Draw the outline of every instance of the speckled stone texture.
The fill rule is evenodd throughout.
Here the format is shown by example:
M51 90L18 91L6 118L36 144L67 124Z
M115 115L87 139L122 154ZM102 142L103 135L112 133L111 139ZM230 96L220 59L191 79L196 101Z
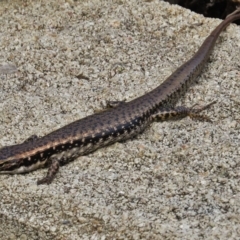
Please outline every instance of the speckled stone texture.
M213 239L237 239L240 234L240 166L240 68L239 64L240 48L240 28L232 24L220 37L207 65L198 80L180 100L178 105L191 106L195 104L205 104L217 99L216 104L205 113L213 119L213 124L206 122L197 122L187 118L177 121L154 123L142 134L135 139L113 145L77 159L73 162L63 167L52 184L48 186L37 186L36 181L46 174L47 168L23 175L0 175L0 239ZM22 142L30 136L35 134L42 136L77 119L81 118L101 109L107 100L130 100L151 90L158 85L180 65L191 57L209 33L221 21L216 19L208 19L176 6L171 6L163 1L116 0L112 1L96 0L86 1L52 0L28 1L0 1L0 65L16 66L19 71L0 75L0 145L3 146Z

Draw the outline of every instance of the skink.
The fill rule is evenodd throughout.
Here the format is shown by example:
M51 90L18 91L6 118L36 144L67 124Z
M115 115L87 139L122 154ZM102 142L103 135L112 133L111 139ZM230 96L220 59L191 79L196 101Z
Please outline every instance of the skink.
M174 117L183 117L188 116L206 119L206 117L199 115L200 112L213 104L213 102L205 106L198 108L190 108L182 107L168 108L169 105L174 106L177 100L187 89L193 82L201 71L206 63L218 37L223 30L232 22L240 18L240 8L227 17L213 30L190 60L187 61L174 72L160 85L148 93L129 102L121 103L119 102L118 106L99 113L97 113L71 123L42 137L33 137L20 144L3 147L0 151L0 173L22 173L29 172L42 167L48 167L47 175L43 178L37 181L38 184L50 184L61 166L73 160L79 156L84 155L101 147L120 141L126 140L135 136L146 128L151 123L156 120L165 120Z

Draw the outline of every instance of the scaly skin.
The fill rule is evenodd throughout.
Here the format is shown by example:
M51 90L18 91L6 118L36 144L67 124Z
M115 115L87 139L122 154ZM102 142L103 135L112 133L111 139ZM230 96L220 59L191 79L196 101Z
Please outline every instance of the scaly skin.
M198 113L207 108L215 102L197 109L192 108L178 107L174 109L166 108L167 103L175 104L177 100L187 89L194 81L205 65L220 33L232 22L240 18L240 10L236 10L217 26L206 39L198 50L191 59L182 65L159 86L150 92L129 102L120 104L116 107L81 119L67 125L41 138L33 137L20 144L5 147L0 150L0 173L25 173L45 166L49 166L48 172L46 177L38 181L38 184L47 184L51 183L60 166L82 155L86 154L106 145L119 141L126 140L136 135L142 131L152 122L157 119L164 120L174 117L181 117L190 116L209 120Z

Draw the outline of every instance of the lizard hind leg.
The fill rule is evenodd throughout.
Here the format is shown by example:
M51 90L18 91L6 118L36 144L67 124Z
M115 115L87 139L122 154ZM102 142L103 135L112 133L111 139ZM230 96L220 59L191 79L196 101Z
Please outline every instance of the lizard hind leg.
M121 101L111 101L107 100L106 103L105 107L104 105L103 108L104 109L99 109L95 110L95 113L99 113L104 112L117 107L121 105L126 103L125 100Z
M123 101L106 101L106 108L114 108L126 103L124 99Z
M158 110L160 111L156 113L151 116L153 121L163 121L171 119L176 119L183 118L187 116L191 117L192 119L196 119L201 121L205 121L212 122L210 118L207 116L199 113L206 109L210 108L212 105L216 103L216 101L214 101L204 106L200 106L197 108L195 108L196 104L193 106L189 108L183 106L179 106L175 108L171 109Z
M208 116L199 114L201 112L209 108L214 104L217 102L215 101L212 102L206 105L200 106L199 108L195 108L193 107L197 105L196 104L191 107L190 110L189 114L187 115L189 116L193 119L196 119L201 121L205 121L212 122L212 121Z

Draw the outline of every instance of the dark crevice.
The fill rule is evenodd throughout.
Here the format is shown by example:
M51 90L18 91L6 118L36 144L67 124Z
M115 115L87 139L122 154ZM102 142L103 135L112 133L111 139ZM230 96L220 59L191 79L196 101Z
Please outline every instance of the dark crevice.
M232 0L166 0L164 1L168 2L172 4L176 4L195 12L203 15L206 17L225 19L226 16L231 13L235 10L237 6L240 7L240 3ZM235 22L238 23L236 24L240 25L240 20L239 20Z

